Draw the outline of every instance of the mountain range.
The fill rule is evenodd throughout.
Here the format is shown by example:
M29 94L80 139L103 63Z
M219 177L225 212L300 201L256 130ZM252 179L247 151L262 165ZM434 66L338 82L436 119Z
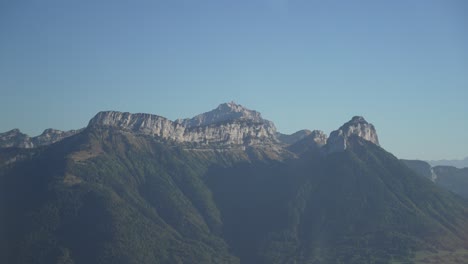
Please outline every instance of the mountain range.
M468 157L465 158L460 160L445 160L447 159L441 160L436 160L426 161L432 166L452 166L458 168L468 168Z
M431 180L436 184L465 198L468 199L468 168L459 168L452 166L436 166L432 167L428 162L417 160L402 160L408 167L412 169L420 175Z
M463 263L468 253L468 201L433 182L432 178L384 150L380 145L375 127L360 116L356 116L328 136L320 130L302 130L291 135L280 134L271 121L263 119L260 113L231 102L222 104L213 110L188 119L171 120L153 114L136 114L108 111L97 113L84 129L68 132L49 131L41 140L29 137L15 130L0 135L0 263L437 263L443 255L445 263Z
M41 146L49 145L76 134L83 130L78 130L62 131L54 129L46 129L41 135L34 137L30 137L22 132L18 129L13 129L4 133L0 133L0 148L7 148L11 147L22 148L33 148Z

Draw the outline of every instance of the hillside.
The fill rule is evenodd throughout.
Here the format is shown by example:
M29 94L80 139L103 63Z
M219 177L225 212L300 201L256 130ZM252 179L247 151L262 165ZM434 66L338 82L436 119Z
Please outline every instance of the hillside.
M242 115L246 120L225 120L226 115L216 115L210 112L210 120L197 115L196 120L209 120L210 124L201 126L214 131L223 131L228 134L216 134L217 138L229 138L226 142L217 140L193 143L162 135L175 135L172 128L182 129L179 123L167 121L157 116L101 113L86 129L52 144L32 149L5 148L0 150L0 213L0 263L272 263L373 263L408 262L428 252L463 251L468 245L468 202L439 187L429 180L416 174L402 162L379 146L375 128L361 117L356 117L331 134L331 139L324 146L313 138L301 141L307 146L296 146L299 152L293 153L269 134L257 133L263 125L274 128L269 122L248 120L249 115L259 119L259 114ZM241 144L230 143L229 135L240 133L235 124L242 124L244 136L239 138ZM224 118L220 122L212 124L217 116ZM184 135L191 135L191 127Z

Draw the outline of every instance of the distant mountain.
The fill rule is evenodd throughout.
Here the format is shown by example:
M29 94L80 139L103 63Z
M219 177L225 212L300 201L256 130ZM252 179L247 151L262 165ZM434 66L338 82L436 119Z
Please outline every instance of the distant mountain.
M437 166L433 167L428 163L424 161L416 160L402 160L406 165L420 175L429 179L434 182L438 185L459 195L463 197L468 199L468 168L461 169L451 166Z
M290 145L280 142L273 125L254 111L235 106L229 103L191 121L172 121L156 115L126 113L111 111L98 113L84 130L42 148L0 148L0 210L1 214L0 237L0 263L215 263L245 263L249 264L296 263L412 263L416 256L425 255L427 260L437 260L439 250L463 250L468 244L468 202L416 174L402 162L379 146L375 128L361 117L356 117L331 133L330 138L320 131L315 131Z
M301 155L305 153L310 151L314 151L316 152L321 150L323 146L327 143L327 135L322 131L318 130L314 130L308 135L299 140L298 140L286 148L290 151L296 154Z
M466 159L460 160L435 160L429 161L427 162L433 166L451 166L459 168L468 168L468 157L464 158Z
M307 129L303 129L305 130L301 130L289 135L288 134L284 134L277 132L276 136L278 140L282 143L289 145L291 145L306 137L312 133L313 132Z
M437 178L437 174L434 171L430 164L424 161L418 160L406 160L402 159L401 161L402 161L410 168L420 175L431 180L431 181L436 182Z
M437 177L437 183L441 186L458 194L468 199L468 168L461 169L449 166L435 166L433 169Z
M19 148L32 148L42 146L49 145L76 134L80 132L81 130L62 131L54 129L46 129L41 135L34 137L30 137L23 133L21 133L19 129L14 129L4 133L0 133L0 148L14 147Z
M251 122L258 123L267 123L274 128L273 123L267 120L263 119L260 113L256 111L248 109L241 105L231 102L221 104L215 109L205 113L196 116L192 118L182 119L176 120L176 123L179 123L187 127L194 127L205 126L222 122L230 121L235 120L247 120Z

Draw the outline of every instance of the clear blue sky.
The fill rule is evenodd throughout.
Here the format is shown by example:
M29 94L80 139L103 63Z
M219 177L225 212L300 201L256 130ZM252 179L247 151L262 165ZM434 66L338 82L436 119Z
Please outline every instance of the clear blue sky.
M351 1L273 0L199 0L107 1L91 0L17 0L0 2L0 132L18 128L33 136L50 127L64 130L84 127L95 113L102 110L113 110L154 113L173 119L191 116L212 109L220 103L232 100L260 112L275 123L280 131L288 133L304 128L325 130L328 134L355 115L362 115L377 128L382 146L399 157L425 159L460 158L468 156L468 1L434 0Z

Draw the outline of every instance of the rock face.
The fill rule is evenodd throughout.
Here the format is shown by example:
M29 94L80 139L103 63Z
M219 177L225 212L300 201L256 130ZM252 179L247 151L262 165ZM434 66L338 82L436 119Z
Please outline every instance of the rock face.
M176 120L175 122L160 116L148 114L135 114L110 111L98 113L90 122L88 126L100 126L115 127L120 129L159 137L181 143L217 144L230 145L252 145L277 142L275 137L276 133L276 129L272 122L262 119L260 113L250 110L230 102L226 104L222 104L212 111L202 114L190 119Z
M185 130L185 128L182 124L175 123L163 117L157 115L137 113L138 114L132 114L127 112L107 111L100 112L90 120L88 126L96 126L113 127L124 130L150 135L162 137L164 139L172 139L178 141L178 139L182 138Z
M327 141L326 149L328 153L339 152L343 151L348 147L348 142L352 137L356 136L378 145L379 145L378 137L375 129L373 125L367 122L363 117L359 116L354 116L351 120L343 125L337 130L333 131Z
M182 119L176 120L176 123L180 123L186 127L195 127L204 126L221 122L233 120L248 120L252 122L259 123L269 123L273 125L270 121L264 120L259 112L252 110L246 108L233 102L220 104L216 109L211 111L198 115L192 118Z
M323 131L319 130L315 130L307 137L312 139L318 147L320 147L324 146L327 142L328 137L327 136Z
M77 130L63 131L52 129L46 129L41 135L34 137L30 137L23 133L21 133L19 129L14 129L7 132L0 134L0 148L16 147L17 148L31 148L48 145L62 140L63 139L79 133L82 130Z

